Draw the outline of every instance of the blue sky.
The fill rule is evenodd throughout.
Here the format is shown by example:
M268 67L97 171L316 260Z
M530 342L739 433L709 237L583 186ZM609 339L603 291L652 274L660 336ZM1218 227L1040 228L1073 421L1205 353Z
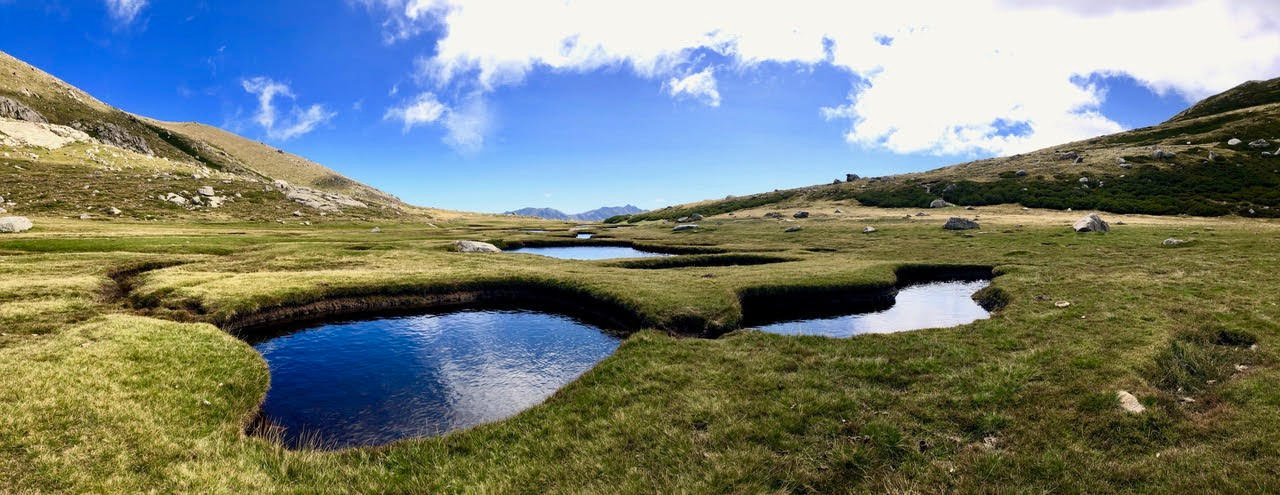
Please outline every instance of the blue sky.
M0 0L0 48L126 111L167 120L206 122L297 153L417 204L473 211L502 211L525 206L549 206L571 211L631 203L647 209L689 201L828 182L849 172L876 175L922 170L976 158L1016 152L1162 121L1194 100L1248 79L1280 76L1275 25L1225 14L1233 5L1210 2L1153 1L1125 12L1085 1L1066 11L1029 2L995 2L963 15L940 7L903 6L887 12L851 12L843 3L805 2L760 11L711 2L699 8L662 0L594 9L589 1L456 2L448 0L366 0L154 2L135 0ZM1231 30L1152 47L1141 29L1067 48L1038 22L1049 20L1068 33L1143 19L1195 23L1197 33ZM1201 68L1185 61L1210 58Z

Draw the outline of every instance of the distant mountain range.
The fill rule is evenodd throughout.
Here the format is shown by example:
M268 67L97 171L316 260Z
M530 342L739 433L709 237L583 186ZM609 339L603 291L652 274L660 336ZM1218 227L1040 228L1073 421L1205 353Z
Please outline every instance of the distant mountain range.
M604 207L576 214L569 214L553 208L524 208L513 211L505 212L506 215L524 216L555 220L576 221L586 221L597 222L618 215L641 213L647 211L631 205Z

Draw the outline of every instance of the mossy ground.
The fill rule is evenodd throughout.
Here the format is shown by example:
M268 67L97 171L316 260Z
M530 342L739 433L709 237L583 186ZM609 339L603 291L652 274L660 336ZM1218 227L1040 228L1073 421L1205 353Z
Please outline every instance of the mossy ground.
M793 222L763 219L759 208L706 219L697 233L670 233L670 224L652 223L597 229L598 237L654 245L715 247L728 253L791 259L760 265L647 269L513 254L465 255L446 250L453 239L504 241L572 238L568 224L542 223L548 234L521 234L530 221L477 217L425 223L382 223L378 234L362 221L312 225L95 222L36 217L37 229L0 240L0 492L605 492L1050 492L1253 493L1280 491L1280 372L1274 366L1279 336L1280 224L1272 220L1128 217L1107 236L1070 233L1076 214L1005 207L931 210L929 216L904 218L918 211L863 208L841 203L788 203L813 212L812 218ZM252 348L211 324L265 308L351 295L437 291L479 284L523 283L570 289L626 308L657 329L693 320L732 329L741 315L738 293L772 287L870 287L891 284L897 267L918 263L994 265L1007 305L993 318L962 327L834 339L735 331L717 339L689 338L650 328L632 333L614 355L542 404L506 421L375 449L293 452L243 431L270 383L265 364ZM948 215L979 216L984 229L957 234L939 228ZM1131 390L1148 408L1140 416L1121 412L1114 394ZM134 276L125 295L110 276L131 268L169 265ZM1160 246L1167 236L1195 241L1175 249Z

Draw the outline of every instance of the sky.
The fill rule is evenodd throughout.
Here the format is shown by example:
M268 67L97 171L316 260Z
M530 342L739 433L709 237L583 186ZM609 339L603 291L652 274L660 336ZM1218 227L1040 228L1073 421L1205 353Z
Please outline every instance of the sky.
M282 0L278 1L0 0L0 48L126 111L166 120L205 122L298 154L415 204L461 210L499 212L530 206L576 211L629 203L644 208L829 182L848 173L875 176L929 169L979 158L1012 154L1161 122L1193 102L1248 80L1280 77L1280 11L1268 0L1107 0L833 1L744 2L740 0L675 1L469 0Z

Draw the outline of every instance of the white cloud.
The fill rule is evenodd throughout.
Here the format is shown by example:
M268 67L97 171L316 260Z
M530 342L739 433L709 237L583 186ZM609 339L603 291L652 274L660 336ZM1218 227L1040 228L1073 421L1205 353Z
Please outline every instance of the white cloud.
M1269 0L1164 0L1053 2L1046 0L980 0L969 2L902 0L872 8L852 2L800 0L785 3L726 1L567 2L563 0L353 0L387 16L392 41L415 36L431 25L444 31L431 54L414 64L419 83L439 93L473 100L504 86L521 84L531 71L578 73L620 66L643 78L659 81L673 97L693 97L713 106L720 103L714 72L735 73L767 63L811 65L825 63L849 71L851 88L848 101L819 111L825 118L849 121L848 142L905 153L1012 153L1118 130L1121 126L1097 112L1106 93L1080 81L1094 75L1127 75L1160 93L1175 93L1193 101L1250 79L1280 75L1280 17Z
M486 101L480 94L474 94L462 99L461 103L453 108L441 102L434 93L426 92L399 106L390 108L383 117L387 120L401 121L405 133L420 125L439 124L447 131L443 142L461 153L474 153L482 148L492 122L492 118Z
M296 102L296 97L287 85L262 76L242 80L242 87L248 92L256 95L258 100L258 109L252 119L265 130L269 138L277 140L288 140L308 133L332 119L336 114L327 110L323 105L315 104L305 108L301 108L294 104L284 118L278 117L275 99L281 97Z
M696 99L711 107L719 107L721 100L716 80L712 68L707 68L702 71L690 74L680 78L673 77L666 82L665 89L673 96L679 97L683 96Z
M129 25L148 4L148 0L105 0L109 15L114 20L121 25Z
M433 93L428 92L420 94L417 98L401 106L389 109L383 117L388 120L396 120L402 122L406 133L414 127L419 125L435 123L448 111L447 107L439 101Z

